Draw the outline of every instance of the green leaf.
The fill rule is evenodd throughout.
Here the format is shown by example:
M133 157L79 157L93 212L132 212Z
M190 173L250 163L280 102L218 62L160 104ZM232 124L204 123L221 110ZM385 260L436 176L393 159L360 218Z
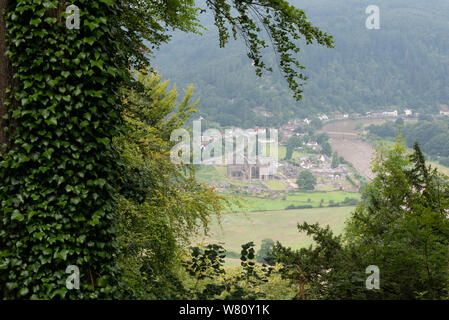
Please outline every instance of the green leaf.
M53 117L47 120L44 121L49 125L53 125L56 126L58 123L57 118Z
M12 215L11 216L11 220L15 220L19 221L19 222L24 220L24 215L22 214L16 209L17 210L14 210Z
M38 26L41 22L41 19L39 18L33 18L35 19L31 19L30 24L34 26Z

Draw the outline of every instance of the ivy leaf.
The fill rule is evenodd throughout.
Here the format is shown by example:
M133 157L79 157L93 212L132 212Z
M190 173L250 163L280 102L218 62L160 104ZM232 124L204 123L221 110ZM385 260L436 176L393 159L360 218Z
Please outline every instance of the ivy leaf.
M58 123L57 118L53 117L45 121L48 125L57 125Z
M26 288L23 288L19 290L19 294L20 296L24 296L28 294L29 293L29 289L25 287Z
M41 22L41 19L39 18L34 18L36 19L31 19L30 24L34 26L38 26Z
M12 215L11 216L11 220L15 220L19 221L19 222L24 220L24 215L19 212L19 210L15 209L17 210L14 210Z
M78 197L74 197L76 198L71 198L70 202L76 205L80 203L81 201L82 200Z

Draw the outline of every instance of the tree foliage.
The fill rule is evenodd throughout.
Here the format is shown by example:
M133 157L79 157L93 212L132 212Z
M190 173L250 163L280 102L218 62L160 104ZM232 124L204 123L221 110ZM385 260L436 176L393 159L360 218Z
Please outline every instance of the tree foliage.
M197 182L194 175L194 168L172 163L170 159L170 151L174 144L170 139L171 131L180 128L194 110L195 103L190 103L193 87L189 87L181 101L177 104L178 94L176 88L168 91L168 81L160 82L161 75L151 73L146 75L139 72L136 76L138 83L142 85L139 89L127 89L123 90L125 131L114 139L114 143L123 160L120 174L122 185L118 199L118 237L120 249L119 263L124 272L123 282L127 285L132 298L168 298L176 296L177 287L172 284L176 267L179 263L180 247L189 243L192 236L207 229L209 219L211 215L220 213L225 204L224 198L216 194L211 188Z
M307 79L300 70L305 68L295 56L300 50L295 41L302 39L306 45L316 43L329 47L333 46L332 37L323 32L308 21L304 11L296 8L284 0L206 0L204 4L199 4L193 0L166 0L162 1L148 0L141 1L133 0L125 0L123 4L123 11L118 21L123 31L120 36L120 41L123 45L123 49L133 58L133 62L139 67L148 65L147 55L152 52L170 39L169 30L176 29L187 32L200 33L202 28L198 21L197 16L199 12L208 11L212 12L218 33L220 47L224 47L232 36L235 40L239 37L243 39L247 50L247 55L253 62L257 75L261 76L264 71L272 71L272 67L267 66L263 58L263 50L271 46L278 58L278 65L296 99L301 99L303 81Z
M377 176L367 188L362 202L354 213L348 225L347 234L348 243L356 248L366 259L379 266L382 273L383 284L378 295L387 298L413 299L420 293L421 297L435 299L447 296L448 282L448 263L449 227L447 216L449 205L449 185L448 178L425 164L424 158L418 144L415 144L414 151L411 155L406 154L403 143L397 143L392 149L380 148L373 170Z
M373 170L377 175L364 191L362 200L348 221L344 236L334 236L330 229L305 223L297 227L313 237L315 245L295 251L277 243L274 249L275 260L285 265L284 276L299 284L298 296L303 298L326 299L448 299L449 226L447 216L449 209L449 178L426 165L420 147L416 144L412 155L406 153L404 144L400 141L391 148L379 147ZM365 270L371 265L377 265L380 270L380 290L367 290Z
M418 142L425 153L433 157L437 157L442 163L441 164L447 163L447 159L449 159L449 121L446 119L441 119L433 120L431 116L430 119L424 120L420 120L414 123L406 123L400 128L400 132L403 136L408 147L412 148L415 142ZM395 137L399 134L399 128L397 124L389 121L379 125L370 125L367 128L370 133L382 138L391 139Z
M336 168L338 167L340 163L340 159L339 159L337 151L336 153L335 151L332 155L331 166L332 168Z
M304 170L305 171L301 171L296 182L300 190L310 191L314 190L317 183L317 181L315 177L310 171Z
M262 240L261 248L259 250L256 255L256 261L260 263L267 263L267 260L269 260L275 243L272 239L267 238Z
M285 158L286 160L290 160L292 157L294 150L295 149L302 146L303 145L303 141L302 140L299 136L295 135L291 137L290 137L286 145L286 154Z

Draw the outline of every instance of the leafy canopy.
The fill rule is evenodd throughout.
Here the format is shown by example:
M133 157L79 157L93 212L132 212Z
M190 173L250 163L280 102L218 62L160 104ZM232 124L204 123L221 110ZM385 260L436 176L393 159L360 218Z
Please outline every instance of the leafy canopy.
M212 12L218 32L220 47L224 47L231 38L235 39L239 37L244 40L247 50L248 57L253 61L257 75L261 76L264 71L272 71L263 58L264 49L271 47L276 54L279 67L296 99L301 99L302 87L306 78L300 71L306 68L298 61L297 54L301 51L297 44L301 38L306 45L316 43L328 47L333 47L333 38L316 27L308 21L304 11L296 8L284 0L208 0L200 4L192 0L166 0L162 1L146 0L126 0L123 13L119 20L119 25L122 29L121 40L124 50L133 57L132 62L139 68L148 64L148 54L170 39L169 30L178 29L188 32L200 33L201 29L197 17L200 12Z

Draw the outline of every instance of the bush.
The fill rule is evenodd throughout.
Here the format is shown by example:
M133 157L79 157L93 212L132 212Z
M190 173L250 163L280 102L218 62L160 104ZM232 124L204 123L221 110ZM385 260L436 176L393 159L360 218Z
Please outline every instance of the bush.
M307 209L312 208L314 207L311 205L300 205L296 206L294 205L290 205L286 207L285 210L303 209Z
M349 198L347 196L341 204L343 205L350 206L354 206L358 204L359 204L360 201L358 199L354 198Z
M329 205L327 206L332 207L336 207L340 206L340 203L337 202L336 204L333 200L330 200L329 203Z

